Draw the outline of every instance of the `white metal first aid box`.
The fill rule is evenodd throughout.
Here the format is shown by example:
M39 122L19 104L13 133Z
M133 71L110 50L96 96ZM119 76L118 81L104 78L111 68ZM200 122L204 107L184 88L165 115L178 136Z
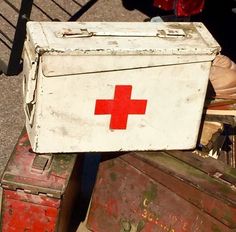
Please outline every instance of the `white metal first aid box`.
M55 152L126 151L141 150L190 149L195 147L199 130L211 62L220 51L220 47L202 23L176 23L119 22L28 22L27 27L27 37L24 49L24 107L26 115L26 125L32 148L36 153Z

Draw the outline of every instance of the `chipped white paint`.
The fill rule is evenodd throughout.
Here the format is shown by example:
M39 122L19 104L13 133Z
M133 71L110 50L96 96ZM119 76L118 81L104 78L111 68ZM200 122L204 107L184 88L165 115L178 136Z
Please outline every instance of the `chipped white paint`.
M193 148L196 144L208 79L211 62L220 50L219 46L201 23L87 23L69 22L65 23L53 22L28 22L27 27L27 38L24 51L24 88L26 120L26 125L33 150L40 153L49 152L127 151L134 150L185 149ZM114 102L115 108L110 107ZM122 106L125 101L127 106ZM112 101L116 95L116 101ZM129 115L124 117L125 112Z

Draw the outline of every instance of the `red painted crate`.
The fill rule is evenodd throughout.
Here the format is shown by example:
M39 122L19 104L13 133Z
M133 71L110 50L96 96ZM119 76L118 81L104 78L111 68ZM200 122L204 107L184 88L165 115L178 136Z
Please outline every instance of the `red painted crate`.
M1 231L4 232L60 232L68 232L69 230L72 209L79 192L78 169L80 162L76 154L67 155L61 154L54 155L50 154L38 155L32 152L27 134L25 130L20 137L7 165L2 176L1 183L3 189L2 196Z
M176 152L156 152L130 153L114 159L104 161L100 166L88 216L87 223L87 228L94 232L108 232L112 227L112 231L119 232L131 231L152 232L156 231L165 232L231 232L236 230L236 170L226 166L222 163L213 159L204 159L189 152Z

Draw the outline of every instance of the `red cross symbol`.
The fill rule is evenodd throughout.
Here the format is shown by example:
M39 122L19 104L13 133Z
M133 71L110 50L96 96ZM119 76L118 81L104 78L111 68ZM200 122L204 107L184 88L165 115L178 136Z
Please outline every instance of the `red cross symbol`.
M147 100L132 100L131 98L132 86L130 85L116 85L115 88L114 99L110 99L108 100L102 99L96 100L95 113L95 115L102 115L109 114L111 115L110 124L110 129L126 129L127 125L128 115L131 114L145 114L147 102Z

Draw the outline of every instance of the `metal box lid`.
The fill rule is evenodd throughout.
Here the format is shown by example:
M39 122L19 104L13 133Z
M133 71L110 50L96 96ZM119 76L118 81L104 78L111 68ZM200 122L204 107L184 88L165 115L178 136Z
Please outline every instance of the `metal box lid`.
M1 181L2 187L5 188L15 190L22 190L28 193L39 194L45 194L51 197L60 198L64 193L67 186L76 162L77 155L75 154L66 155L62 154L52 155L54 154L43 154L39 155L33 152L30 145L27 134L24 129L18 141L12 154L4 171Z
M192 204L199 208L231 228L236 228L236 170L226 165L222 162L209 157L205 158L198 156L190 151L166 151L162 152L135 152L120 158L123 159L138 170L153 178L173 192ZM144 162L140 162L141 159Z
M97 231L106 232L108 227L113 229L113 231L169 231L173 232L192 231L225 231L223 232L235 231L236 227L236 173L235 169L228 167L218 160L199 157L189 151L185 152L179 151L170 151L166 152L142 152L128 153L117 158L111 159L105 157L104 161L100 165L94 190L87 222L87 227L92 231Z
M169 54L177 54L181 55L188 54L206 54L210 55L218 53L220 49L219 45L202 23L184 23L168 22L162 23L140 22L54 22L27 22L27 33L31 42L38 53L50 52L54 53L63 52L71 54L82 54L87 55L108 54L112 55L117 54L123 54L142 55L147 54L151 55L158 54L162 55Z

